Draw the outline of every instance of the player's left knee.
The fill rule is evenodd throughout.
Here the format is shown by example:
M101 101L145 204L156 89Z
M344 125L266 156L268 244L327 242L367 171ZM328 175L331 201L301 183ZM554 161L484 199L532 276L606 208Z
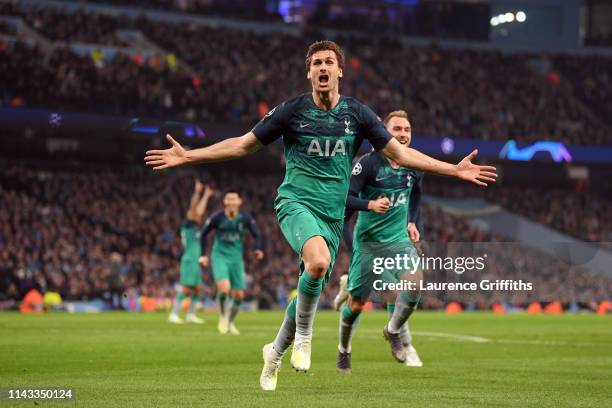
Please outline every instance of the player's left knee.
M306 271L312 276L316 278L320 278L324 276L327 272L329 268L331 261L329 255L319 255L311 261L305 263Z
M232 298L236 300L243 300L244 298L244 291L239 290L241 291L234 291L232 294Z
M350 310L354 313L360 314L363 310L364 304L361 300L350 297L349 306Z

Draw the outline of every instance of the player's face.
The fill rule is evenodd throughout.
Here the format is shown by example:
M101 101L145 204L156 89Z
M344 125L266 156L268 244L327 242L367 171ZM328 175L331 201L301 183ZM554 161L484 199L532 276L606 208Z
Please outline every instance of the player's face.
M242 201L240 197L237 193L227 193L224 198L224 204L225 208L229 210L231 212L236 212L239 208L242 203Z
M392 117L389 121L386 126L387 129L396 140L405 146L409 146L411 141L411 125L409 121L405 118L397 117Z
M314 92L330 92L338 89L339 80L342 76L342 71L339 67L337 57L334 51L330 50L317 51L312 56L309 71L307 76L311 81Z

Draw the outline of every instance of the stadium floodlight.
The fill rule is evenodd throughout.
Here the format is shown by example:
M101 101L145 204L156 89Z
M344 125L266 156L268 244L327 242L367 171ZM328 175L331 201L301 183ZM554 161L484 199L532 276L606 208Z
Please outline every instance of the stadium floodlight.
M500 14L498 17L498 21L501 25L502 24L507 22L506 17L506 15L504 14Z
M509 13L505 13L505 18L507 23L513 22L515 17L513 13L507 12Z
M499 25L498 17L496 16L495 16L491 18L490 21L491 26L492 26L496 27L495 26Z
M516 14L516 21L518 22L522 22L526 21L526 13L522 11L518 11Z

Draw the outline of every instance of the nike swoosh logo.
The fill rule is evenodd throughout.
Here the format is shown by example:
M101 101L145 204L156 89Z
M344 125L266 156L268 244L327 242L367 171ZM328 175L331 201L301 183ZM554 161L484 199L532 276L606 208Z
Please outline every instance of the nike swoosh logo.
M382 178L376 177L376 181L380 181L388 178L390 177L389 176L383 177Z
M300 128L302 128L306 127L310 125L310 123L307 123L303 124L305 123L300 123Z

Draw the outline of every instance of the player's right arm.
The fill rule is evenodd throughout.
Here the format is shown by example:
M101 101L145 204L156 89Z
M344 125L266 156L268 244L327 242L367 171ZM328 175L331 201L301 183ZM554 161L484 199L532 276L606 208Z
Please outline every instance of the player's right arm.
M253 153L282 136L283 132L286 128L287 121L292 111L294 105L285 102L270 111L251 131L240 137L229 138L207 147L190 150L186 150L169 135L165 136L173 147L163 150L150 150L146 152L145 163L155 170L164 170L168 168L194 164L218 162L237 159Z
M145 163L149 166L153 167L153 170L164 170L169 168L202 163L210 163L237 159L253 153L260 149L263 145L257 138L252 131L242 136L238 137L229 138L207 147L189 150L185 150L171 135L167 134L166 137L172 146L171 148L162 150L150 150L146 152Z

